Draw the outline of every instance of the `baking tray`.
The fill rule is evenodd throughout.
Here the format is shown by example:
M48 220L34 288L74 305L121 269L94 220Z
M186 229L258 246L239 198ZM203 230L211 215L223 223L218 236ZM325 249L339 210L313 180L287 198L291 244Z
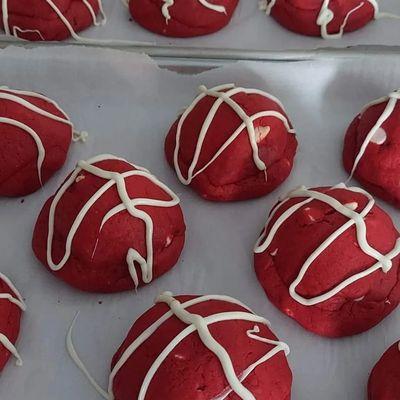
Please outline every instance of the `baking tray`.
M74 334L76 347L87 366L102 386L106 387L110 360L134 320L152 304L153 300L161 291L170 290L176 293L222 293L238 298L271 321L274 332L291 346L290 364L294 373L293 400L347 400L364 399L369 371L385 349L400 336L400 310L396 311L375 328L355 337L338 340L323 339L305 331L270 304L257 281L252 265L252 247L264 223L267 213L280 195L301 184L312 186L335 184L346 179L340 157L343 135L347 125L364 104L400 86L400 57L389 53L377 57L368 55L356 58L326 58L318 60L289 62L265 61L175 60L164 57L154 60L145 55L108 49L57 46L31 49L12 47L0 50L0 82L9 86L42 92L57 100L74 121L77 129L90 132L87 144L74 144L65 167L40 191L23 199L0 199L0 269L12 279L23 294L28 305L17 346L26 364L19 369L11 362L3 372L0 383L0 400L82 399L101 400L70 359L65 349L66 332L76 312L81 311ZM58 281L36 261L30 248L31 234L36 217L45 200L54 192L78 160L105 152L117 154L150 169L180 196L188 227L186 247L178 264L172 271L139 291L112 295L82 294ZM262 199L230 204L220 204L203 201L178 182L163 157L163 141L166 131L181 109L192 101L199 83L211 86L226 82L263 89L276 95L282 100L298 133L300 146L293 174L276 192ZM378 201L393 217L396 223L400 222L400 212Z
M115 46L128 47L145 45L156 49L161 47L163 51L170 51L170 56L174 56L176 48L192 48L200 54L206 51L213 52L221 50L222 54L236 54L236 59L239 52L270 52L292 50L313 50L319 48L343 48L361 45L374 46L378 45L393 46L400 46L400 20L383 19L370 24L366 27L356 32L344 35L343 39L335 40L324 40L320 38L308 37L289 32L259 10L258 0L241 0L230 24L224 29L214 34L195 38L177 39L160 36L147 31L131 20L128 10L120 0L103 0L105 11L108 17L108 23L102 27L93 27L81 33L82 38L88 38L92 45L94 40L99 46ZM400 4L398 0L380 0L379 3L382 11L400 14ZM79 42L70 40L71 44L85 43L85 39ZM8 38L10 42L15 42L15 38ZM3 35L2 40L7 40Z

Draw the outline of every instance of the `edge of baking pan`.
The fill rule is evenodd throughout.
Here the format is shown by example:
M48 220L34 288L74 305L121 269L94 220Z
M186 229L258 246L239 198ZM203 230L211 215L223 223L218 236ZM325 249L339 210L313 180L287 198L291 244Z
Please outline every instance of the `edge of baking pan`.
M357 58L361 56L367 56L400 55L400 46L366 45L353 46L344 48L323 47L312 50L285 50L277 51L242 49L191 47L183 47L155 45L150 43L135 43L124 41L102 41L98 40L94 41L70 42L33 42L19 41L1 38L0 41L0 49L11 45L32 48L46 46L68 46L72 45L86 47L95 47L116 49L131 52L145 53L151 57L160 59L201 60L212 60L224 62L244 60L249 61L291 61L310 60L328 58Z

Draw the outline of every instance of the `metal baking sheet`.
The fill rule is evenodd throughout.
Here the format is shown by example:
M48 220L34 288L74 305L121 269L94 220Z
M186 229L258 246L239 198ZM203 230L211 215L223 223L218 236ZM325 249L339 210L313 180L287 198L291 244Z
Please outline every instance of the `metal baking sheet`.
M66 46L62 47L29 49L11 47L0 51L0 83L13 87L42 92L57 100L74 121L77 129L89 131L87 144L73 144L66 166L40 191L23 199L0 199L0 269L13 280L26 299L28 309L23 319L20 339L17 345L25 363L21 369L9 363L0 380L0 400L86 399L101 400L70 359L65 349L65 334L76 312L80 312L74 336L77 349L89 369L102 385L106 387L111 358L134 320L151 305L156 295L165 290L181 293L221 293L236 297L270 320L277 335L289 344L292 351L289 359L294 375L293 400L345 400L364 399L369 371L385 349L400 336L400 309L366 334L340 340L323 339L309 333L278 311L269 303L256 279L252 264L252 248L269 210L281 194L301 184L312 186L336 184L346 178L340 158L343 135L347 125L364 104L400 86L400 56L383 55L378 59L368 56L356 60L343 58L296 62L242 62L219 65L214 61L199 65L162 59L163 69L147 56L114 50ZM150 169L180 196L188 227L187 244L178 265L166 275L139 291L112 295L83 294L58 281L35 260L30 247L32 228L42 204L57 188L78 160L103 152L114 153ZM276 192L262 199L230 204L219 204L203 201L188 189L180 185L164 159L163 142L167 130L182 108L191 102L200 83L210 86L227 82L268 90L282 100L297 130L300 146L293 175ZM399 212L380 202L396 222L400 222ZM189 74L210 68L206 73Z
M223 53L231 51L275 51L298 50L312 50L317 48L336 47L342 48L350 46L365 45L375 45L400 46L400 20L388 19L382 19L371 23L365 28L353 33L345 35L341 40L324 40L320 38L307 37L293 33L283 28L272 19L259 10L258 0L241 0L232 20L229 26L217 33L203 37L184 39L177 39L160 36L147 31L131 20L128 10L121 0L103 0L105 11L108 17L108 22L105 26L97 28L91 28L81 33L81 37L96 41L98 45L113 46L124 46L129 47L139 43L146 43L152 47L167 46L172 55L175 48L188 47L195 47L198 53L210 49L223 49ZM400 4L398 0L380 0L379 4L382 11L400 15Z

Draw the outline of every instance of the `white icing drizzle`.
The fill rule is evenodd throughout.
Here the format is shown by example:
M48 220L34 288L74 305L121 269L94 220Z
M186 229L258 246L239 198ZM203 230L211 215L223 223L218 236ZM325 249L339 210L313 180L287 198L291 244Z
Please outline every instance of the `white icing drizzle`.
M0 88L0 100L10 101L22 106L31 111L49 119L69 125L71 127L73 134L73 141L81 134L73 131L73 125L69 118L59 106L56 102L40 94L33 92L9 89L8 87L2 86ZM46 156L46 152L40 137L38 133L29 126L20 121L0 116L0 124L10 125L18 128L24 131L29 135L30 135L35 142L38 151L37 168L38 178L41 185L42 185L42 166ZM22 96L27 96L43 100L52 105L64 116L60 117L45 110L35 105L31 102L21 97Z
M4 30L6 35L13 35L19 39L18 32L23 33L31 32L39 35L42 40L45 40L42 34L39 30L21 29L20 27L14 26L11 31L9 20L8 0L2 0L2 11ZM71 24L58 7L53 0L45 0L49 6L56 14L66 27L70 33L73 38L78 41L83 40L83 38L78 35ZM92 6L88 0L82 0L83 3L87 8L92 18L94 26L98 26L103 25L108 21L103 8L102 0L97 0L99 6L100 14L100 20L98 20L95 12ZM86 41L89 39L85 39Z
M108 399L108 393L101 388L101 387L95 380L88 371L83 362L82 362L75 349L72 336L75 325L80 312L77 312L69 329L68 330L66 338L66 346L69 354L74 361L77 366L84 374L90 383L103 398Z
M221 5L213 4L206 0L197 0L202 6L216 12L226 14L227 12L225 7ZM174 6L175 2L175 0L163 0L164 3L162 7L162 13L165 18L167 25L171 17L169 9Z
M147 170L129 163L124 159L105 154L94 157L86 161L80 161L74 171L68 179L61 187L54 197L50 207L48 225L47 252L47 263L54 272L62 269L70 258L73 240L83 220L94 204L111 188L115 186L121 201L119 205L109 210L103 219L94 248L92 258L94 257L101 231L105 224L116 215L126 210L130 215L143 221L145 225L146 235L146 250L147 254L145 259L134 247L129 249L126 258L129 270L136 287L140 285L135 266L136 261L140 266L143 283L150 283L153 278L153 222L151 216L136 207L140 206L166 207L173 207L179 204L179 199L174 193ZM68 233L63 257L58 264L54 263L52 256L52 249L55 220L55 213L59 202L69 188L78 181L78 177L83 170L107 181L102 187L95 192L78 213ZM166 201L144 198L131 199L128 194L125 179L134 176L142 176L157 186L170 196L172 200ZM119 160L128 163L135 169L122 173L105 170L93 164L107 160Z
M217 295L201 296L182 303L175 299L171 292L165 292L156 299L156 303L163 303L168 305L170 309L136 338L123 353L111 372L109 379L109 384L107 392L101 388L91 376L77 354L72 341L72 332L75 319L67 335L67 349L74 362L100 394L107 400L114 400L113 383L116 376L121 369L138 348L142 345L165 323L174 316L188 325L167 345L154 362L148 371L142 384L137 400L144 400L148 389L154 376L164 361L179 343L193 333L197 333L204 344L219 360L230 386L211 400L224 400L234 391L242 400L255 400L255 396L243 385L243 381L260 365L264 363L282 350L288 356L289 348L285 343L272 340L259 336L260 329L257 324L269 326L269 322L263 318L256 315L246 306L236 299L227 296ZM237 376L234 370L230 357L225 348L220 345L212 336L208 327L215 323L235 320L248 321L256 324L253 329L247 331L247 336L252 339L275 346L275 347ZM210 301L217 301L226 302L243 307L246 311L225 312L204 317L189 312L191 306Z
M275 6L277 0L260 0L259 3L259 8L261 11L265 11L267 15L270 15L273 7Z
M5 276L4 274L0 273L0 278L10 289L13 294L7 293L0 293L0 300L6 300L14 304L19 307L22 311L26 311L26 305L20 293L10 279ZM4 346L16 359L16 363L18 366L22 366L23 362L15 346L11 342L7 336L0 332L0 344Z
M344 33L345 28L351 15L356 12L368 3L371 4L374 9L374 19L388 18L392 18L399 19L400 16L395 14L380 12L379 7L377 0L363 0L355 7L349 11L345 17L343 22L340 27L339 32L332 34L328 33L328 27L330 23L334 20L335 16L333 12L329 7L331 0L323 0L319 14L316 22L321 28L321 37L325 39L337 39L342 37ZM260 6L260 10L265 11L267 15L270 15L273 8L276 4L277 0L260 0L259 4Z
M366 4L365 1L361 1L359 5L350 10L345 17L343 22L338 32L334 34L330 34L328 31L328 27L335 17L335 16L331 9L329 8L330 0L324 0L323 4L317 19L317 23L321 28L321 34L322 38L327 39L335 39L340 38L344 35L344 30L351 15L356 12L360 9ZM375 0L367 0L374 6L378 7Z
M400 99L400 90L397 90L384 97L376 100L366 105L360 113L360 117L367 110L371 107L377 105L387 102L387 104L383 112L379 118L376 123L369 132L366 137L356 157L348 180L352 178L368 146L371 142L380 145L384 143L387 138L386 133L381 126L390 118L394 111Z
M264 171L267 180L267 168L264 162L260 159L258 151L258 136L254 124L255 120L265 117L273 117L279 119L284 125L288 132L294 134L295 132L290 123L285 115L279 112L271 110L263 111L250 116L246 112L232 97L238 93L255 94L265 97L275 102L284 110L283 106L277 98L265 92L255 89L246 89L241 87L237 87L233 84L226 84L209 89L204 86L200 86L200 94L186 110L179 119L176 136L176 141L174 153L174 165L177 176L183 185L190 185L194 178L206 170L226 149L230 144L234 142L239 135L246 129L248 134L253 153L253 159L256 166L259 170ZM222 104L227 104L243 121L241 125L234 131L230 137L218 150L208 163L195 172L201 153L203 144L210 127ZM213 97L216 99L209 112L201 128L192 161L189 167L187 179L184 177L180 168L179 163L180 140L181 138L183 125L188 117L194 110L199 102L206 97Z
M288 356L290 352L289 346L285 342L276 341L259 336L260 330L259 326L255 325L252 329L247 331L247 336L252 339L258 341L275 346L274 348L262 357L257 361L251 365L244 371L240 374L239 379L241 383L260 365L261 365L270 359L275 355L281 351L284 351L285 355ZM233 391L233 389L229 388L220 395L211 400L223 400L227 398Z
M367 239L367 230L365 219L373 208L375 204L373 197L367 192L359 188L352 187L348 188L344 184L340 184L329 189L344 189L356 193L363 194L368 200L366 207L360 212L355 212L353 203L344 205L327 193L322 193L302 187L288 194L286 199L279 204L273 211L267 221L264 231L256 243L254 250L256 254L262 253L266 251L272 242L277 232L284 223L288 219L304 206L313 201L321 201L328 205L341 214L350 220L347 222L325 239L323 243L315 249L302 266L297 277L290 286L289 291L291 297L299 303L305 306L312 306L330 299L353 283L370 275L376 271L381 270L386 274L392 269L392 261L396 256L400 254L400 239L397 239L395 246L386 256L370 246ZM374 258L377 261L371 267L346 279L334 288L325 293L309 299L300 296L295 290L301 282L314 261L338 238L354 225L356 229L356 235L359 248L367 255ZM288 208L275 222L270 228L269 225L276 214L288 200L295 198L304 198L306 199Z

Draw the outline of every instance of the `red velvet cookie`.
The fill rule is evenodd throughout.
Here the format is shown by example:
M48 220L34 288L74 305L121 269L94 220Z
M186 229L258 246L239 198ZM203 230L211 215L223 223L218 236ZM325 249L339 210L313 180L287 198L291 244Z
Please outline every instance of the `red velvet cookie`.
M264 0L261 7L279 23L286 28L297 33L310 36L320 36L326 39L342 37L343 33L357 30L365 26L377 16L379 11L378 6L375 0L367 0L363 2L355 0Z
M400 342L393 344L382 357L373 369L369 379L368 388L368 400L395 400L400 398Z
M87 28L92 25L101 25L105 20L101 0L3 0L3 10L0 6L0 28L4 30L6 34L15 36L25 40L36 41L46 40L47 41L60 41L72 37L79 39L77 33ZM103 21L99 22L96 17L101 12Z
M268 297L276 307L310 331L322 336L339 337L357 334L372 328L396 308L400 300L399 265L400 242L399 235L390 218L381 208L376 205L373 198L362 189L349 188L342 184L332 188L298 189L292 192L273 209L264 230L255 247L255 268L258 278Z
M4 87L0 87L0 196L21 196L29 194L40 188L65 162L73 134L73 126L68 117L55 102L37 93L9 89Z
M166 157L170 165L174 168L181 183L191 186L199 195L208 200L221 201L241 200L259 197L267 194L280 185L289 175L292 169L297 146L296 136L282 105L274 96L260 90L240 88L233 85L222 85L211 89L200 87L201 93L178 119L168 133L165 144Z
M135 21L148 30L164 36L177 37L192 37L210 34L222 29L229 23L238 4L238 0L130 0L129 5L130 13Z
M400 91L395 91L388 96L377 100L367 105L352 122L345 136L343 155L344 168L372 193L400 208L400 183L399 179L400 173Z
M18 338L20 329L20 322L22 313L26 308L25 304L19 292L7 277L0 273L0 372L3 370L7 362L13 355L17 361L17 365L22 365L22 360L15 347L15 344Z
M109 395L116 400L146 399L181 400L240 399L273 400L290 400L292 376L286 356L289 352L288 346L278 340L269 327L268 321L256 315L239 301L227 296L179 296L174 298L171 293L165 293L156 298L156 305L145 313L136 321L113 359L109 385Z
M60 188L55 195L46 202L37 221L33 237L33 249L38 259L59 278L79 289L92 292L116 292L131 289L150 282L172 268L177 262L185 242L185 224L177 196L167 187L145 169L135 166L124 160L110 155L101 155L86 161L80 161L77 167Z

